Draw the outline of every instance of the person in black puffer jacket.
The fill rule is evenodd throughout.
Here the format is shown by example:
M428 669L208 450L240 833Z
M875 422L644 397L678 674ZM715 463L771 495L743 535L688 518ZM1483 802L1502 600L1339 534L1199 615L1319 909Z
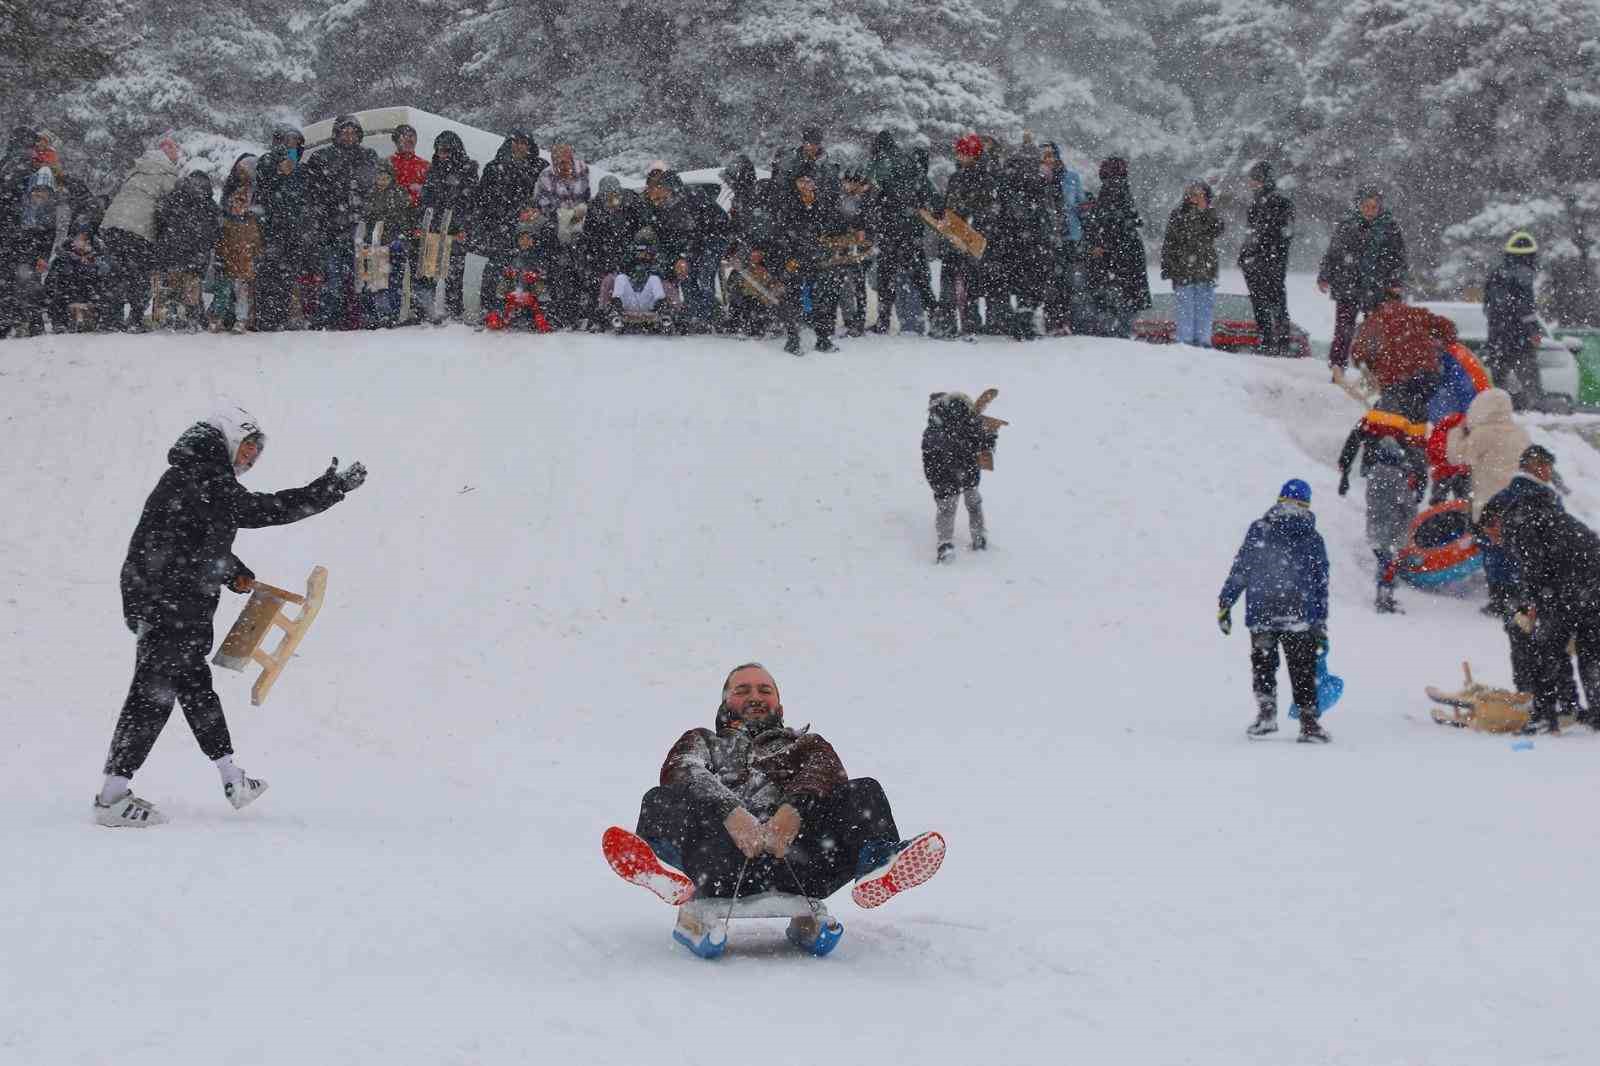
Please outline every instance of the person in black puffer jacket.
M445 288L446 312L458 320L463 312L462 290L465 262L463 237L467 236L467 223L474 205L478 178L478 164L469 157L459 136L448 129L434 139L434 154L421 192L420 208L425 218L432 211L429 227L434 233L446 228L445 215L449 214L448 232L456 243L450 251L448 275ZM442 317L438 309L430 308L436 317Z
M368 201L373 193L378 162L377 152L361 144L366 131L353 115L340 115L334 122L331 145L310 155L305 166L308 184L308 205L313 231L312 242L318 258L318 272L323 279L316 324L319 328L336 329L352 328L360 321L354 306L355 261L353 243L355 229L365 218Z
M922 456L925 476L933 492L936 508L937 562L944 562L954 553L954 525L958 498L964 499L968 515L972 550L986 550L986 534L981 497L978 490L981 475L980 454L992 451L996 443L996 432L987 429L971 398L959 392L937 392L930 395L928 422L922 436Z
M513 130L500 146L494 159L485 165L474 198L474 215L471 231L473 250L489 259L480 287L481 306L487 311L495 305L494 296L498 281L507 262L514 253L520 211L534 202L539 176L549 165L539 154L539 148L532 135L524 130Z
M1073 329L1077 332L1122 337L1130 337L1136 313L1151 306L1145 246L1140 232L1143 222L1132 200L1126 160L1114 156L1103 161L1098 171L1102 184L1096 196L1079 210L1084 232L1085 265L1088 291L1105 305L1099 328Z
M1263 352L1276 355L1288 354L1290 324L1285 287L1290 245L1294 235L1295 216L1292 202L1278 190L1273 169L1269 163L1262 161L1252 165L1247 177L1255 195L1248 212L1245 238L1238 259L1251 300Z
M196 170L186 176L173 191L162 197L157 206L155 216L156 238L154 263L158 278L152 305L152 317L155 325L194 330L203 327L204 308L201 298L201 284L221 233L221 210L213 200L211 181L205 172Z
M170 465L146 501L123 564L120 581L125 623L138 639L134 678L115 729L105 768L105 782L93 805L98 825L144 828L166 820L153 806L130 793L130 779L140 769L178 700L202 750L218 767L227 797L237 810L265 789L265 783L248 778L233 764L231 738L206 660L213 641L212 619L224 584L236 593L250 591L255 577L232 551L237 529L282 525L310 517L333 506L364 482L367 472L359 462L339 470L336 459L322 476L301 488L263 494L247 491L239 482L265 447L265 436L250 413L235 406L186 430L167 454Z

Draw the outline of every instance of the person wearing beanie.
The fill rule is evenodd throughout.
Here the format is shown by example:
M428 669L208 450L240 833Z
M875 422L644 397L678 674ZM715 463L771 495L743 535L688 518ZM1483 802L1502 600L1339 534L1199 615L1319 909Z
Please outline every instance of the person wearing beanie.
M134 678L117 722L104 769L104 784L92 803L95 822L104 827L149 828L167 821L158 809L132 793L130 783L147 758L177 700L204 754L218 769L226 798L236 810L254 801L267 787L234 765L234 749L206 659L213 645L213 620L222 587L244 594L255 585L254 573L232 552L236 531L293 523L327 510L363 484L367 472L360 462L340 468L336 458L325 473L303 487L271 493L250 492L239 483L264 451L266 438L256 419L240 407L229 407L185 430L167 454L169 466L145 502L120 574L124 621L138 639Z
M1211 187L1204 180L1196 180L1186 187L1183 200L1171 213L1163 239L1161 254L1161 277L1172 281L1176 307L1176 343L1207 348L1212 346L1213 319L1219 259L1216 243L1225 228L1213 205Z
M1277 731L1277 676L1280 649L1287 664L1295 703L1301 708L1301 743L1326 743L1332 739L1319 723L1317 689L1317 657L1327 646L1329 559L1311 509L1311 488L1304 480L1290 479L1281 487L1276 504L1249 527L1219 595L1218 626L1224 637L1232 633L1231 609L1241 594L1246 597L1246 624L1251 634L1251 673L1257 716L1246 732L1249 737L1262 737Z
M1533 235L1519 230L1506 241L1501 262L1489 275L1485 284L1482 303L1488 326L1488 336L1484 351L1484 360L1496 384L1510 393L1517 410L1539 409L1544 400L1537 355L1540 327L1535 300L1535 287L1538 268L1538 247Z
M1290 246L1294 236L1295 214L1292 202L1278 190L1272 166L1264 160L1253 165L1248 172L1248 184L1254 194L1247 217L1246 233L1238 257L1252 305L1262 354L1290 355L1290 320L1287 306L1286 279Z
M1151 306L1146 250L1142 234L1143 221L1132 199L1126 160L1118 156L1104 159L1099 168L1101 184L1096 194L1079 209L1084 231L1085 305L1098 307L1098 314L1084 315L1084 322L1073 325L1076 332L1122 338L1131 337L1133 320L1139 311Z
M480 306L485 313L498 305L496 294L500 279L508 261L516 253L516 230L523 212L535 205L541 177L548 167L532 134L522 129L514 129L500 145L493 160L485 165L475 193L471 233L474 249L488 260L480 282ZM553 211L547 220L554 224ZM535 215L535 221L548 221Z
M310 246L323 279L315 326L328 329L350 329L359 322L355 284L355 258L351 242L354 229L363 222L379 160L375 151L362 145L366 130L353 115L339 115L332 128L332 144L311 155L306 165L307 210L311 218Z
M765 666L752 662L735 667L725 677L712 728L691 728L674 743L660 769L659 784L643 796L635 833L614 825L602 835L602 852L616 874L680 908L673 939L704 959L719 957L726 945L723 917L735 900L764 894L788 898L794 909L786 938L798 949L820 956L833 950L845 930L819 903L853 881L852 900L863 908L874 908L934 877L944 858L945 839L929 831L902 841L883 787L873 778L850 778L834 748L818 732L786 725L778 684Z
M1340 382L1349 363L1359 316L1368 316L1384 301L1386 292L1403 281L1407 270L1407 253L1403 234L1395 218L1385 209L1382 189L1369 183L1358 188L1351 211L1338 223L1319 267L1317 282L1319 290L1330 295L1336 304L1335 330L1329 356L1332 381Z

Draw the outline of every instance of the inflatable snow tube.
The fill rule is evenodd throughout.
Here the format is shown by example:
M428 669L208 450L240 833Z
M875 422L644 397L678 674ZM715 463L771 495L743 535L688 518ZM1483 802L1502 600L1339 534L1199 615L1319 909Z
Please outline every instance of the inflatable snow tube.
M1483 562L1472 523L1470 504L1456 499L1423 511L1412 523L1407 544L1400 554L1397 570L1400 577L1416 587L1438 589L1456 585L1468 580L1483 569Z

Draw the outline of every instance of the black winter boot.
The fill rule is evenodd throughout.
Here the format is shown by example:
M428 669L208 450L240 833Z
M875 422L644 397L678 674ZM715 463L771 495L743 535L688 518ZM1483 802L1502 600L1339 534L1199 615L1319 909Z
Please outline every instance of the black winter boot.
M1262 737L1278 731L1278 726L1276 720L1276 698L1257 695L1258 715L1255 721L1246 730L1247 736L1254 737Z
M937 550L936 563L945 563L954 555L955 551L953 543L949 542L940 543Z
M1321 726L1318 715L1302 711L1300 719L1301 730L1298 739L1298 743L1329 743L1332 738Z
M798 356L803 355L799 333L789 333L784 349L787 354Z

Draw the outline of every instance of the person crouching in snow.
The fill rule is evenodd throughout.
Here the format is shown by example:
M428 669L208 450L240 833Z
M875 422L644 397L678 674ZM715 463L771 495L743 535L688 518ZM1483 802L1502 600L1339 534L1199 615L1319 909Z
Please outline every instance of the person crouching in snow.
M1361 455L1360 473L1366 480L1366 536L1377 560L1377 588L1374 608L1380 613L1404 613L1394 599L1397 557L1408 541L1411 526L1428 486L1428 465L1423 443L1424 425L1411 423L1390 412L1374 410L1363 417L1348 437L1339 457L1341 476L1338 493L1343 497L1349 490L1350 471L1358 451Z
M713 729L691 728L670 748L660 772L660 785L644 795L635 834L614 826L603 835L603 853L616 873L674 905L707 898L735 900L762 893L801 893L808 901L823 900L853 880L852 899L863 908L873 908L933 877L944 859L945 841L936 831L902 840L882 785L872 778L849 778L835 749L818 734L786 725L777 683L761 664L749 663L734 668L725 679ZM811 916L792 919L787 933L791 942L820 956L834 947L843 927L821 928L826 911L813 907ZM673 937L704 958L720 954L721 946L685 907Z
M635 256L626 271L615 274L610 299L613 329L619 333L631 328L639 329L641 324L650 323L650 327L663 332L670 331L670 321L663 313L667 308L665 288L661 277L651 269L651 262L647 256Z
M937 392L930 395L928 421L922 437L922 454L925 477L933 491L936 507L937 562L944 563L954 554L954 529L958 497L964 499L968 515L972 549L980 551L987 548L982 501L978 488L981 475L979 454L994 450L997 433L987 429L971 398L960 392Z
M167 821L153 805L130 792L131 779L143 764L178 700L201 748L220 773L225 795L235 809L244 808L264 791L267 783L247 777L234 763L231 738L206 660L213 641L212 621L222 585L242 594L254 586L254 575L231 551L237 529L288 524L327 510L364 482L367 470L358 462L339 470L336 458L325 473L302 488L264 494L247 491L239 482L264 449L266 439L253 417L241 408L231 408L186 430L167 454L170 465L149 496L132 537L120 577L125 622L138 638L134 676L111 742L103 786L93 803L94 820L102 826L146 828Z
M1258 716L1245 732L1257 738L1277 731L1276 679L1280 645L1288 667L1293 695L1301 710L1299 742L1329 742L1332 737L1319 725L1316 667L1318 651L1327 646L1329 563L1325 544L1316 527L1309 484L1295 478L1282 485L1277 503L1249 528L1219 595L1218 626L1225 637L1231 633L1231 608L1241 594L1246 595L1246 624L1251 633L1252 684Z

